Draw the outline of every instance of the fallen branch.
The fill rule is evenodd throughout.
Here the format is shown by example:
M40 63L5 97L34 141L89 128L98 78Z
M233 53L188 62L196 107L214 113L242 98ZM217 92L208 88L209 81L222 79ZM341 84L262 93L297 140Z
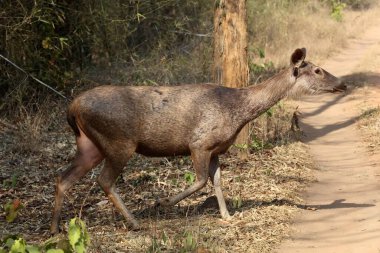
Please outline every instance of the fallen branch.
M29 77L30 77L34 80L47 88L51 90L60 96L65 99L68 99L64 95L52 87L48 85L42 81L38 79L20 67L4 56L0 54L1 59L2 58L16 68L24 73Z

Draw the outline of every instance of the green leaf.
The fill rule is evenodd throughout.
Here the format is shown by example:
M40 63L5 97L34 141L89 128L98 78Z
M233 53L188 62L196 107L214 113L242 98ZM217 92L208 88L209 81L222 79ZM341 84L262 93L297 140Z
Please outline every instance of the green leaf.
M67 252L72 252L72 248L68 239L65 235L60 234L50 238L42 244L43 249L47 250L52 249L62 249L64 252L69 253Z
M15 210L10 210L6 215L6 221L9 223L13 222L16 218L17 216L17 212L13 211Z
M18 215L19 210L24 207L22 205L20 200L18 199L14 199L16 200L10 201L4 206L4 208L6 215L6 221L9 222L9 223L14 221Z
M86 247L89 243L90 242L90 238L87 232L85 223L81 220L78 218L74 218L70 220L68 234L69 242L72 248L75 252L82 253L86 251Z
M187 232L186 235L185 241L184 242L184 246L182 250L182 252L193 252L196 247L196 243L197 244L191 232Z
M79 240L81 235L79 227L75 224L75 218L74 220L74 225L71 224L73 220L70 221L70 224L68 234L70 244L74 249L76 244Z
M18 174L14 174L13 176L12 174L11 181L11 187L14 188L16 187L18 178L20 176Z
M83 239L85 246L89 245L90 243L90 237L86 228L85 224L83 222L82 231L83 235Z
M11 248L14 243L15 239L11 238L7 238L9 239L6 239L5 245L7 248Z
M269 117L272 117L273 116L273 112L274 110L272 106L271 108L270 108L266 111L266 115Z
M50 250L46 251L46 253L66 253L61 249L48 249Z
M32 245L27 245L26 247L26 251L29 253L39 253L41 252L39 248L39 247Z
M15 240L13 245L12 246L10 250L10 253L25 253L26 251L25 241L21 238L16 240Z
M85 246L83 242L80 243L75 246L75 251L78 253L84 253L85 251Z
M189 184L191 184L195 181L195 177L194 173L190 172L185 172L185 176L184 174L185 181Z
M164 231L163 230L162 236L162 240L165 245L167 242L168 242L169 238L166 232Z
M246 144L234 144L235 147L242 150L246 150L248 147L248 145Z
M242 200L240 196L236 196L238 197L234 197L233 200L233 207L236 208L240 208L242 205Z
M259 57L261 58L265 58L265 53L264 49L260 48L258 48Z

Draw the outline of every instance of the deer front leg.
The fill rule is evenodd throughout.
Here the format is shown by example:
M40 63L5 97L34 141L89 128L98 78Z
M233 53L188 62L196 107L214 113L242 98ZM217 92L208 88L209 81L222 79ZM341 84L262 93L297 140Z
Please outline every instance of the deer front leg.
M218 156L213 156L211 159L209 170L209 175L211 180L213 184L219 207L222 218L226 220L230 220L232 218L231 217L227 209L224 197L221 188L220 180L221 176L221 173L219 163Z
M204 187L206 185L208 178L208 171L210 160L210 156L211 156L209 152L194 150L191 155L196 175L196 181L193 185L186 189L182 192L174 196L158 200L157 205L167 206L174 205L180 201L185 198Z

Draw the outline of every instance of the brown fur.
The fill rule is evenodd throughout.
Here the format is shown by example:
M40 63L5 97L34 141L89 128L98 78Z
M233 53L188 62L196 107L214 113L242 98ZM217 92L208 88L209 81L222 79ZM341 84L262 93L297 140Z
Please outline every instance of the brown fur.
M228 220L229 216L220 187L220 170L218 164L218 155L226 152L243 126L267 110L287 95L324 92L343 87L337 78L311 63L304 61L306 51L298 48L291 57L291 66L263 83L246 88L236 89L209 84L199 84L168 87L150 87L144 86L134 87L106 86L98 87L83 93L72 102L68 110L68 120L77 137L78 153L71 166L58 177L56 199L51 231L54 233L58 231L58 223L63 201L63 193L95 166L105 159L105 165L97 181L120 212L137 228L138 223L127 209L114 189L114 183L134 151L147 156L162 156L191 155L198 180L181 194L158 201L162 205L172 205L202 188L210 177L214 185L222 217Z

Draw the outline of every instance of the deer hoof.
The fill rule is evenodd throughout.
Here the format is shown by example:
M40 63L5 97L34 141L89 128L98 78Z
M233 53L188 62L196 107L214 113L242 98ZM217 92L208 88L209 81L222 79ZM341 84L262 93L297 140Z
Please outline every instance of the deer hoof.
M227 212L227 213L222 214L222 219L226 221L231 221L233 219L231 215Z
M60 233L60 231L59 226L54 224L54 225L51 226L50 231L50 235L53 236L54 236Z
M56 230L52 230L51 229L50 234L52 237L58 235L60 233L59 229L54 229Z

